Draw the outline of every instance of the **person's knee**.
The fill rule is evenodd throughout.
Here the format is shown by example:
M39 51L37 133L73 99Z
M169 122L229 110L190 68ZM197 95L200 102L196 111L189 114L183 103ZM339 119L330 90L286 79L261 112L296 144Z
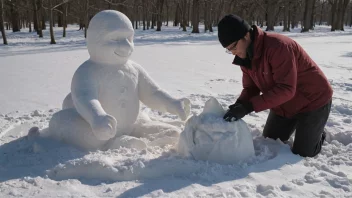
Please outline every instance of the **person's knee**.
M293 147L292 150L293 153L297 155L299 155L303 157L314 157L318 154L320 153L321 149L321 147L313 148L312 149L306 148L301 148Z
M275 140L279 139L283 142L285 142L291 137L289 136L283 136L282 134L280 135L272 133L265 133L264 131L263 136L265 138L269 138Z

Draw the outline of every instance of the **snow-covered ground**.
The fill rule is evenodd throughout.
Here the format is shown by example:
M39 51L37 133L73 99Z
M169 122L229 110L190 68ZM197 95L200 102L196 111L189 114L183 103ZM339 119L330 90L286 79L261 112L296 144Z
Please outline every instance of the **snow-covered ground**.
M63 99L70 90L70 82L74 71L88 56L82 31L77 31L78 27L69 26L66 39L61 37L62 32L61 28L55 28L57 45L50 45L47 29L43 40L38 38L35 34L24 31L19 33L7 32L9 46L0 45L0 197L238 197L352 197L352 28L346 27L346 32L330 32L327 26L316 27L314 31L302 34L298 29L286 34L300 43L324 71L333 86L334 91L332 111L327 124L328 142L324 144L321 154L313 158L303 158L292 154L288 146L278 141L264 139L261 135L268 111L248 115L244 119L250 127L253 138L256 157L251 161L244 164L225 165L181 158L173 148L152 147L142 151L121 148L114 150L90 152L81 151L65 144L42 138L31 138L26 136L29 129L33 126L46 127L53 113L59 110ZM241 90L241 71L237 66L231 65L233 57L227 54L218 42L216 32L212 33L191 34L174 27L163 27L162 32L136 30L135 42L136 48L131 58L143 66L159 85L175 96L188 97L192 102L192 113L197 114L201 112L206 101L213 96L225 107L235 101ZM178 120L176 116L158 113L147 108L142 109L152 118L170 122ZM275 27L279 33L283 27Z

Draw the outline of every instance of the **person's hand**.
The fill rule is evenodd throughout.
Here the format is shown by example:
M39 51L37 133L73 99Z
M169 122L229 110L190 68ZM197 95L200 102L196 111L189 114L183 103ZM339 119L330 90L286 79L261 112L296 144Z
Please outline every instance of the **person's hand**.
M236 102L235 104L231 105L230 105L228 110L225 114L223 118L226 121L230 122L234 120L235 121L239 119L241 119L246 115L253 111L253 107L251 103L249 102Z
M113 116L107 114L102 116L97 117L92 126L92 128L93 132L97 139L102 140L108 140L114 137L116 134L117 121L116 120Z

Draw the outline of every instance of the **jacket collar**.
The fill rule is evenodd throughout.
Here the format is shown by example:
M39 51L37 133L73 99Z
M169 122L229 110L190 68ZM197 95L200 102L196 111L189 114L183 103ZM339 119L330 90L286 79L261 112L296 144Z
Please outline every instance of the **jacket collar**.
M253 55L254 59L260 58L262 54L263 48L263 43L265 34L263 30L258 27L254 25L252 27L254 32L254 36L253 51Z
M253 25L252 27L251 38L252 41L250 45L248 46L247 51L247 58L243 59L237 56L236 55L232 63L235 65L237 65L245 67L249 69L253 68L252 67L252 60L255 59L260 58L262 53L263 45L263 39L265 34L264 31L257 27L258 26Z

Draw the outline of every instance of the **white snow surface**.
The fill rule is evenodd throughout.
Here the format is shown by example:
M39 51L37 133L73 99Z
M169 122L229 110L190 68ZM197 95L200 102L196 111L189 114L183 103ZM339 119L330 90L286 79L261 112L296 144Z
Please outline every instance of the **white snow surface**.
M220 164L232 164L249 161L255 154L252 137L246 123L242 119L231 122L224 121L223 117L226 112L217 100L212 96L205 104L203 112L198 115L194 115L187 120L183 131L180 136L177 151L184 157L189 157L196 160L201 160L219 163Z
M334 91L332 109L326 128L328 136L320 154L313 158L305 158L292 154L288 145L281 142L263 138L261 134L269 111L250 114L243 119L248 125L253 142L255 155L251 161L226 165L208 161L191 159L180 155L172 146L161 147L157 146L141 150L124 148L87 152L57 141L42 137L26 136L31 127L47 128L53 114L61 109L62 101L70 90L70 83L73 75L80 64L89 58L83 34L76 26L69 26L66 38L62 38L62 28L55 28L57 44L51 46L48 30L44 30L44 38L40 39L33 33L28 33L28 29L17 33L7 31L9 46L0 45L0 88L1 92L0 107L0 197L241 197L352 197L352 37L352 28L346 27L344 32L330 32L327 26L317 26L314 31L301 34L298 29L286 34L300 43L323 70L333 86ZM212 33L191 34L180 30L176 27L163 27L162 32L136 30L134 40L135 48L131 58L142 65L155 80L172 95L179 98L186 97L192 101L191 111L193 115L199 115L202 111L206 101L214 96L224 108L235 102L241 90L241 70L232 64L233 56L227 54L218 42L216 30ZM175 115L159 112L142 105L142 111L153 120L166 122L173 125L182 131L186 125ZM281 32L282 27L276 27L276 31Z

